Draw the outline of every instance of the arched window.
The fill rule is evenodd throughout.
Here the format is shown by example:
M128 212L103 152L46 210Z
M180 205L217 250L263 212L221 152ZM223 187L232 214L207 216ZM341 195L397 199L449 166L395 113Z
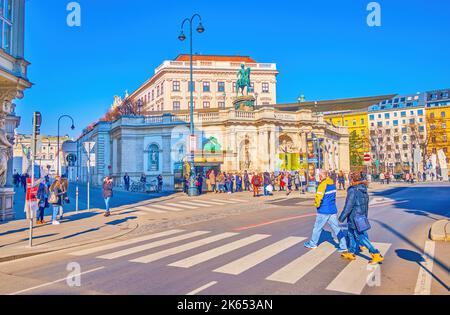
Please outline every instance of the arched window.
M160 150L158 145L154 144L153 144L149 146L148 155L148 171L159 171L159 164Z

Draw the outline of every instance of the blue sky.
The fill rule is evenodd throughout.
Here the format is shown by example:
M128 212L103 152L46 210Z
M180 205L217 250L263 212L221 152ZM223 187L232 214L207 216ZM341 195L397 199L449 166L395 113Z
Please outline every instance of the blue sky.
M206 32L194 38L194 52L208 54L250 55L259 62L276 62L279 70L276 100L280 103L295 101L302 91L308 100L317 100L399 93L410 93L450 87L450 18L450 0L380 0L382 12L382 27L369 28L366 23L368 0L337 1L327 0L307 0L286 1L248 0L244 1L178 0L163 1L145 0L79 0L82 10L81 27L69 28L66 23L68 0L28 0L26 19L26 59L30 61L29 78L35 85L25 93L25 98L17 102L17 114L23 117L19 132L30 133L32 112L39 110L43 115L42 134L57 134L57 117L64 113L75 117L76 130L69 133L70 121L63 121L61 131L77 137L85 126L101 117L111 104L115 95L123 95L125 88L131 92L152 75L155 68L163 61L188 51L188 44L177 40L182 19L196 12L201 14Z

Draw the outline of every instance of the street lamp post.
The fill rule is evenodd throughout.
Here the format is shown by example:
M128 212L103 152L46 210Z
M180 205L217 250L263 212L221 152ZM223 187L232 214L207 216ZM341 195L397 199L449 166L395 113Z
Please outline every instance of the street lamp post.
M189 22L189 31L190 53L190 80L189 84L190 96L190 142L190 155L188 159L189 166L190 170L190 176L188 194L190 196L194 196L198 195L197 188L195 184L196 176L196 172L194 164L194 149L193 142L195 138L194 129L193 100L193 43L192 45L193 34L192 23L196 16L200 20L196 30L199 33L203 33L205 30L202 24L201 20L201 16L198 14L194 14L191 18L187 18L183 20L181 27L181 31L178 37L179 41L185 41L186 37L183 31L184 26L186 22Z
M57 144L57 174L59 177L60 173L60 134L60 120L65 117L70 118L72 122L72 124L71 129L74 130L75 129L74 122L73 118L71 116L67 115L63 115L59 117L58 121L58 125Z

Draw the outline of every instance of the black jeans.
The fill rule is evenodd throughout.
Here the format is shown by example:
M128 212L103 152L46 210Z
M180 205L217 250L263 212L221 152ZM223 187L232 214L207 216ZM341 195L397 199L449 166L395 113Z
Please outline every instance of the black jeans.
M43 221L44 219L44 217L45 207L39 207L37 216L37 220L39 221Z

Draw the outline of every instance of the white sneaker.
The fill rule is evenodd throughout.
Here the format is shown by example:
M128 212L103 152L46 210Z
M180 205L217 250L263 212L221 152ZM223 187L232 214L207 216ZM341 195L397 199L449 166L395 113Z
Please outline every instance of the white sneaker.
M54 221L53 220L52 225L60 225L60 222L58 221Z

